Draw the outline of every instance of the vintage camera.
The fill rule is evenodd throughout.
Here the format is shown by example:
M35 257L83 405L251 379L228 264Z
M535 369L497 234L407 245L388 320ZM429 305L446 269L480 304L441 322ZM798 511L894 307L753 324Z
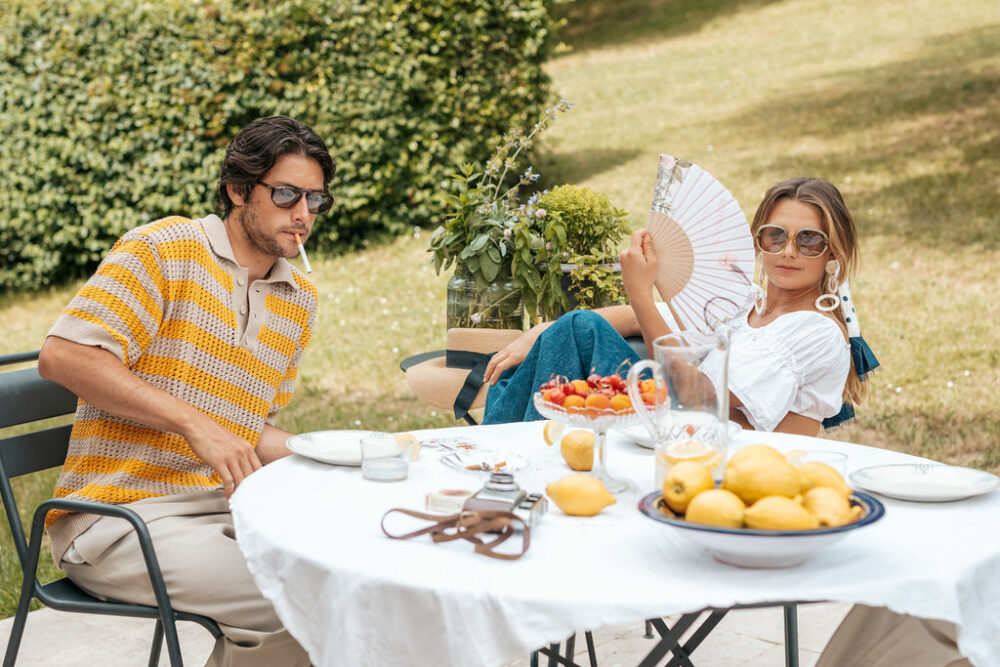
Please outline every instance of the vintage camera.
M526 493L515 481L512 473L504 472L493 472L480 490L468 498L463 505L463 509L476 511L485 510L510 511L523 519L528 526L534 527L543 514L547 511L548 502L541 494L533 493Z

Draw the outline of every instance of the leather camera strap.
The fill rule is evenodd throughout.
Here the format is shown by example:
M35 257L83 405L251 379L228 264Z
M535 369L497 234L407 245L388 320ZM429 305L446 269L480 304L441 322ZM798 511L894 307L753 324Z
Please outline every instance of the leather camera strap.
M406 539L429 534L434 542L444 542L463 539L473 543L476 552L494 558L506 560L516 560L526 552L530 544L530 528L522 518L510 512L493 510L465 511L446 516L424 513L401 508L394 508L387 511L382 517L381 528L386 535L393 539ZM386 518L395 512L430 522L430 524L416 530L402 534L392 534L385 527ZM496 548L511 537L517 534L518 530L522 531L523 541L520 553L497 553ZM482 538L487 535L496 536L487 541Z

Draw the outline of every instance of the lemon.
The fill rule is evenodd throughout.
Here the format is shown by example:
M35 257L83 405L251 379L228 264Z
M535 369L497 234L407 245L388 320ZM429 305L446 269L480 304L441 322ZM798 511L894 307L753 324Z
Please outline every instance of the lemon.
M845 498L850 498L852 490L843 479L837 470L827 464L820 462L807 462L797 467L799 475L802 480L804 489L816 487L828 487L836 490Z
M666 463L666 467L685 461L694 461L702 463L710 469L715 468L721 461L721 454L715 446L707 442L693 439L672 441L665 444L658 454L662 459L661 463Z
M747 508L744 514L744 520L747 527L755 529L774 530L811 530L819 527L819 520L804 508L801 504L786 496L772 495L760 499Z
M555 420L548 420L543 427L543 438L546 444L550 446L559 440L563 433L565 426L562 422Z
M739 528L743 526L745 509L743 501L737 496L731 492L723 489L710 489L696 495L688 505L685 519L690 522L732 528Z
M705 464L694 461L683 461L671 467L666 474L662 488L663 497L670 508L679 513L684 513L693 498L703 492L714 488L714 482L710 470Z
M785 459L784 455L773 448L769 446L761 444L751 444L741 448L732 455L729 462L730 464L739 462L746 458L750 458L760 456L770 456Z
M577 474L571 474L549 484L546 488L546 493L561 510L568 515L581 516L594 516L606 507L616 503L616 499L599 480L589 475Z
M564 459L572 470L581 471L588 471L592 470L594 451L594 433L588 430L577 430L566 433L562 438L560 444L560 450Z
M824 486L818 486L811 489L804 494L802 504L805 509L817 518L820 526L835 527L845 525L852 522L852 510L847 498L838 490Z
M393 436L395 441L399 444L401 448L409 447L410 457L410 461L415 461L419 456L421 448L421 443L415 436L409 433L402 433Z
M793 498L801 492L802 482L796 469L781 455L776 456L766 453L758 453L729 461L725 468L723 487L733 492L749 505L766 496L778 495Z

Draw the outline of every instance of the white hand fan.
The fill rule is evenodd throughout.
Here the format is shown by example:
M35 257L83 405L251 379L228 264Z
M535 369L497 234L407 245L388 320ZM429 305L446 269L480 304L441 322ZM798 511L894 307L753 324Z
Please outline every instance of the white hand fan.
M753 299L754 246L747 220L732 194L708 172L689 162L666 155L661 155L647 227L652 236L659 263L659 273L654 283L662 298L669 302L684 327L705 331L746 311Z

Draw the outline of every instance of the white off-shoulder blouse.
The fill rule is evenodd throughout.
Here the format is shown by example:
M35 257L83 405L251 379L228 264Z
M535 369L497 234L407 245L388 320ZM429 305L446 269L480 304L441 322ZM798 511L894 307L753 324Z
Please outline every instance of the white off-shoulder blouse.
M731 329L728 385L730 390L743 404L740 410L756 430L773 431L786 415L791 412L819 421L838 414L842 406L842 396L850 368L850 346L841 329L831 318L814 311L797 311L780 316L772 322L759 328L750 327L746 317L735 319ZM702 365L722 363L720 354L707 357ZM674 321L666 308L660 308L669 325Z

